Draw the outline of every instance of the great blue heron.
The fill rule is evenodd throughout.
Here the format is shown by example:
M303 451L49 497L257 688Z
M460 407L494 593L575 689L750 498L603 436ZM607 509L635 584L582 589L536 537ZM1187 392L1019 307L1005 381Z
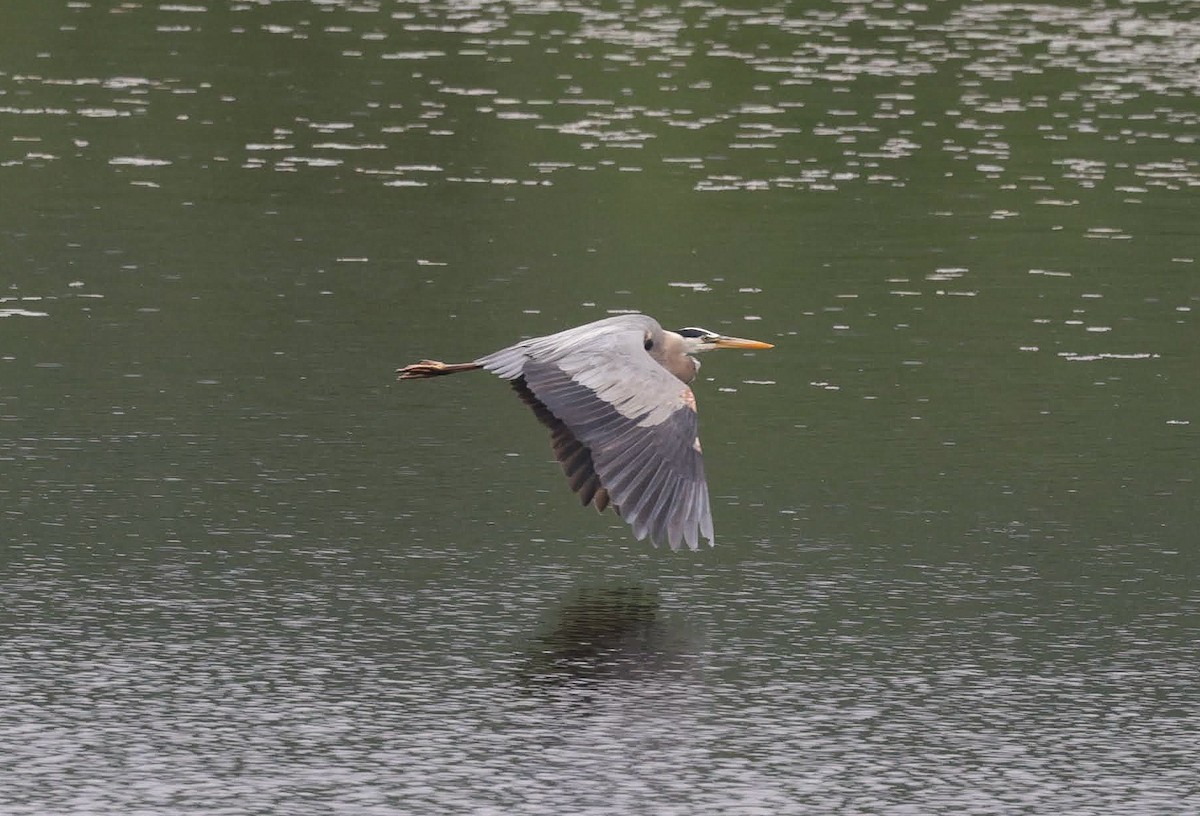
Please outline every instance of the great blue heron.
M553 450L571 485L585 506L592 503L600 512L611 504L639 541L649 536L652 543L666 542L675 550L683 543L696 550L701 535L713 543L714 535L697 425L696 400L688 385L701 367L694 354L716 348L769 349L773 344L727 336L701 328L685 328L675 332L662 329L656 320L641 314L621 314L547 336L528 339L469 363L451 364L428 360L398 369L398 379L421 379L483 368L511 382L518 395L551 431Z

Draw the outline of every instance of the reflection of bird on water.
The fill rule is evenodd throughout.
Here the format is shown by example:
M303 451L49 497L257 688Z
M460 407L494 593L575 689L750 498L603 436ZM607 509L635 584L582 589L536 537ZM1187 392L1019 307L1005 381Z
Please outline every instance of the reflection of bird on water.
M701 366L693 354L717 348L768 349L772 344L721 335L705 329L687 328L672 333L646 315L626 313L547 336L528 339L469 363L451 364L428 360L398 369L399 379L420 379L485 368L510 382L520 397L551 431L555 455L582 503L602 511L611 504L640 540L649 537L653 543L666 542L674 549L684 543L696 550L701 536L713 542L713 526L697 428L696 400L689 386Z
M678 660L683 650L683 639L660 617L660 602L656 590L635 586L579 589L563 603L542 633L532 639L529 650L529 662L523 674L530 680L595 679L632 676L648 670L660 669Z

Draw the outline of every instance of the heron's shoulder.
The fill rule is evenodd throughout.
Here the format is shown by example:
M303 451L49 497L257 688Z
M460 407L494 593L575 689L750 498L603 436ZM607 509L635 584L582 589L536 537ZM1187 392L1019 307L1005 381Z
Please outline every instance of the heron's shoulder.
M642 314L630 313L616 315L568 329L547 336L534 338L523 342L524 347L534 354L555 356L572 353L584 349L598 349L618 347L635 343L640 347L641 337L646 331L659 331L660 327L654 319Z
M479 365L507 379L519 376L527 359L555 363L569 371L596 365L598 358L627 354L631 350L642 351L642 334L648 331L661 331L659 324L651 317L638 313L627 313L612 316L548 335L529 338L474 361Z
M622 330L639 331L662 329L659 324L653 317L639 313L624 313L615 315L585 324L565 331L559 334L577 333L583 335L591 335L595 336L618 332Z
M653 318L648 315L630 312L611 316L595 323L609 323L619 326L625 326L641 328L646 327L661 328L658 322Z

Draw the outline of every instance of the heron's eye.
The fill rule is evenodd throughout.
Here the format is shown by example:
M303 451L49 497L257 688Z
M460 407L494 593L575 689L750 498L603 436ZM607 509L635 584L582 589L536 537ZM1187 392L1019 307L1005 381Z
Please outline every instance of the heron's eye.
M649 336L647 336L644 341L644 349L648 351L652 349L654 345L653 339Z

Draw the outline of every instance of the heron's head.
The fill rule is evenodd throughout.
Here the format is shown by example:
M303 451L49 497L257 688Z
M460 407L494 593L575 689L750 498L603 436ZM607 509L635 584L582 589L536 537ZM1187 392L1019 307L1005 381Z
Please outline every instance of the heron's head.
M654 333L646 332L645 349L657 362L685 383L692 382L700 368L700 361L693 355L716 348L765 349L773 348L772 344L759 341L727 336L703 328L689 327L675 332L658 329Z
M772 344L759 341L728 336L706 329L694 327L686 327L675 332L681 337L685 353L693 354L719 348L751 350L773 348Z

